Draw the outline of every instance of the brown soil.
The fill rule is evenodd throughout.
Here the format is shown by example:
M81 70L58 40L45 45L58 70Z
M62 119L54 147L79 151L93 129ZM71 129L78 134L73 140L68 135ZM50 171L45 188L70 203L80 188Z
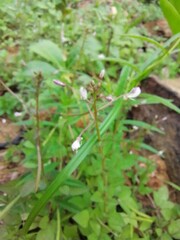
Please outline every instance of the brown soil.
M9 120L5 118L0 118L0 143L10 142L19 135L20 129L20 127L16 125Z
M25 168L18 163L13 163L5 161L5 158L6 150L1 150L0 153L0 184L2 184L9 181L13 180L17 178L25 172Z
M167 38L170 38L172 35L171 31L166 20L162 19L158 19L160 20L156 20L148 22L143 24L144 26L147 30L152 36L163 36Z
M178 185L180 184L180 123L180 115L174 111L168 108L161 104L155 104L151 105L141 105L135 108L133 108L131 117L134 119L144 121L151 124L156 126L163 130L165 134L163 135L155 133L151 134L152 133L146 133L144 140L146 143L163 152L163 160L165 161L167 168L167 172L169 177L171 181ZM147 80L143 81L142 86L142 92L150 93L162 97L169 99L172 99L174 104L178 107L180 107L180 102L179 93L180 89L176 88L176 92L171 89L179 86L179 83L177 82L169 86L170 80L165 83L165 85L163 81L160 82L153 78L148 78ZM177 191L177 201L180 202L180 193Z

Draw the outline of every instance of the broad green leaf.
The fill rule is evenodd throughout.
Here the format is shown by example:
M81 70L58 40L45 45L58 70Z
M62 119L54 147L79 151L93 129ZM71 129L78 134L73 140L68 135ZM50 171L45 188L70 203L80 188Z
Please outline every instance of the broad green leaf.
M24 71L22 72L26 75L32 77L34 77L34 74L41 72L43 76L45 76L52 75L56 70L56 68L55 68L51 65L45 62L41 61L32 61L30 62L26 65L26 66Z
M169 0L169 1L175 8L179 13L180 15L180 1L178 0Z
M108 224L111 229L117 232L121 232L122 230L122 228L125 224L123 219L121 215L119 214L121 213L115 212L111 212L109 215L108 220Z
M161 239L164 240L173 240L169 234L167 233L165 233L161 235Z
M77 213L82 209L80 207L73 204L73 203L67 201L69 200L65 199L65 200L61 200L60 205L60 209L64 209L69 211L68 212L76 214Z
M78 230L76 225L72 225L68 226L70 225L65 225L64 227L64 231L63 231L65 236L66 236L67 239L79 239L79 237Z
M55 239L56 228L55 221L51 221L53 222L49 222L46 226L46 227L40 230L37 234L36 240L49 239Z
M91 220L93 221L90 221L90 225L94 234L97 236L99 235L101 231L101 227L99 223L95 220Z
M162 207L163 207L164 203L164 201L167 201L169 196L168 188L164 186L165 187L162 187L156 191L154 193L154 200L157 206Z
M64 64L64 60L65 60L62 52L60 48L54 43L48 40L42 40L38 42L32 45L31 44L30 50L35 53L42 57L48 61L54 64L54 66L58 67L59 68L63 66Z
M122 159L120 160L118 165L121 170L126 170L131 168L134 164L136 160L136 157L134 155L130 155L124 159Z
M69 69L72 68L75 64L77 60L78 62L78 60L80 53L81 49L80 46L77 46L71 49L67 59L66 65L68 69L69 67Z
M76 214L73 218L81 227L86 228L88 226L89 220L89 212L88 210L84 210Z
M92 36L88 36L85 41L84 44L84 50L85 54L95 57L97 56L100 51L101 51L102 47L101 43L94 37Z
M174 238L172 239L180 239L180 228L179 230L180 224L180 219L172 221L168 227L168 230L169 234Z
M163 13L168 22L169 25L173 33L175 34L180 32L180 13L177 11L180 9L176 9L174 5L168 0L160 0L160 5L163 11ZM180 0L176 0L176 2L178 1ZM177 6L179 6L178 4Z

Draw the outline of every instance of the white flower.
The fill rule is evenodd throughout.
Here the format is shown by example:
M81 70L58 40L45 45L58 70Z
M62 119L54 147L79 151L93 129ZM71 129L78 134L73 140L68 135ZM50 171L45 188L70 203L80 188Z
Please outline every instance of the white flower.
M134 88L128 93L124 95L124 99L126 100L129 99L133 99L137 97L141 94L141 90L140 87L136 87Z
M98 57L98 59L104 59L105 57L105 55L103 54L99 54Z
M65 87L66 85L66 84L58 80L55 79L54 78L53 83L62 87Z
M160 150L157 155L161 157L163 156L164 152L164 150Z
M136 126L133 126L134 131L135 130L136 130L140 129Z
M14 112L14 116L16 117L20 117L22 114L22 112Z
M105 69L102 69L99 75L99 76L101 79L104 78L105 73Z
M72 151L76 151L80 148L82 139L82 137L77 137L77 139L73 142L71 146L72 150Z
M111 15L116 16L118 12L117 11L116 7L114 6L113 5L110 9L110 11Z
M1 120L3 124L4 124L8 121L4 118Z
M82 100L87 100L87 91L84 87L80 87L80 95Z

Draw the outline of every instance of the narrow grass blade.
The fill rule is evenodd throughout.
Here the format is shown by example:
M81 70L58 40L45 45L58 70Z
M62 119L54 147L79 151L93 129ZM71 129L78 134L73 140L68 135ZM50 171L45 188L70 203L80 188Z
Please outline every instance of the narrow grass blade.
M16 203L20 198L20 195L19 195L11 201L0 213L0 220L7 214Z
M162 50L166 52L167 50L159 43L153 39L143 36L139 35L130 35L126 34L128 35L121 35L121 37L125 38L123 37L129 38L133 38L148 42L154 45Z
M164 132L158 128L150 124L146 123L142 121L133 120L129 119L125 120L123 120L123 123L127 125L138 126L136 127L141 127L148 130L160 133L161 134L165 133Z
M162 104L167 107L173 110L179 114L180 112L180 108L179 108L174 104L173 104L171 99L166 99L155 95L149 94L143 94L140 96L144 97L145 101L144 104ZM141 100L140 105L141 103L144 100Z
M105 61L113 63L119 63L123 65L124 66L125 65L130 67L137 72L140 72L140 69L133 64L125 60L120 58L106 57L107 58L103 58L102 61Z

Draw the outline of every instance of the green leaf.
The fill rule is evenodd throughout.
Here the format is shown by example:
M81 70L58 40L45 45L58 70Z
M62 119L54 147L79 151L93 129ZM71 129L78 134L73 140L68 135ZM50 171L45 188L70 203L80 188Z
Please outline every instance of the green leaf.
M180 15L180 1L178 0L169 0L174 7L179 13Z
M37 73L41 72L43 76L45 76L52 75L56 70L56 68L55 68L51 65L45 62L41 61L32 61L27 64L25 69L23 73L24 74L27 76L34 77L34 74Z
M180 15L178 11L180 9L176 9L174 5L168 0L160 0L160 5L162 9L164 15L167 20L170 27L173 33L175 34L180 32ZM180 0L176 0L177 3ZM177 6L179 7L179 3Z
M128 119L122 121L125 125L129 125L141 127L145 129L160 133L161 133L162 135L163 131L156 127L147 123L140 121Z
M116 212L112 212L109 214L108 221L109 227L113 230L117 232L121 232L122 228L125 224L123 219L121 215L119 215L121 214Z
M67 201L67 199L63 200L61 200L60 204L60 208L63 209L67 210L72 213L77 213L81 210L80 207L72 203Z
M88 226L89 218L89 212L88 210L84 210L74 216L73 218L81 227L86 228Z
M96 237L100 234L101 230L101 228L100 224L96 221L90 221L90 225L94 234L96 235Z
M180 191L180 186L172 182L166 181L166 183L170 185L172 187L178 191Z
M127 61L123 59L119 58L105 57L107 58L103 58L102 61L105 61L113 63L118 63L122 65L123 67L125 65L130 67L136 72L140 72L140 69L133 64L128 61Z
M152 52L154 53L142 64L141 63L140 72L136 76L131 79L131 85L130 87L132 88L137 85L141 81L146 78L151 71L152 73L152 69L154 68L164 59L170 54L171 54L174 49L179 45L180 41L180 33L178 33L170 38L164 45L164 47L166 50L167 51L161 50L156 51L156 53Z
M180 233L179 229L180 225L180 219L172 221L168 227L168 231L171 236L176 239L180 239Z
M160 97L155 95L149 94L141 94L141 98L142 96L145 100L142 101L141 99L139 103L142 104L162 104L178 113L180 113L180 108L179 108L175 105L172 103L172 100Z
M165 186L162 187L157 191L154 192L154 200L157 206L161 207L164 206L164 202L168 200L169 195L168 188Z
M156 46L164 51L166 51L166 49L158 42L153 39L139 35L131 35L127 34L125 35L121 35L121 37L133 38L143 40L141 41L146 41Z
M47 227L43 227L43 229L38 232L37 235L36 240L49 239L55 239L56 228L55 221L51 221L53 222L49 222L46 226Z
M42 40L37 43L33 44L30 48L31 51L37 54L42 57L48 61L52 62L55 66L59 68L63 65L64 65L64 60L65 60L62 52L60 48L54 43L48 40Z
M149 145L144 143L141 143L140 142L139 147L149 151L153 153L157 154L160 152L158 150Z
M6 206L1 212L0 210L0 219L2 219L11 209L16 203L20 198L20 195L19 195L15 198L7 205Z
M66 225L64 227L64 234L66 237L66 239L79 239L79 235L77 230L77 226L73 225L72 226Z
M96 38L92 36L88 36L85 41L84 46L84 50L85 54L89 55L93 57L96 57L101 49L102 49L102 45L100 43Z

